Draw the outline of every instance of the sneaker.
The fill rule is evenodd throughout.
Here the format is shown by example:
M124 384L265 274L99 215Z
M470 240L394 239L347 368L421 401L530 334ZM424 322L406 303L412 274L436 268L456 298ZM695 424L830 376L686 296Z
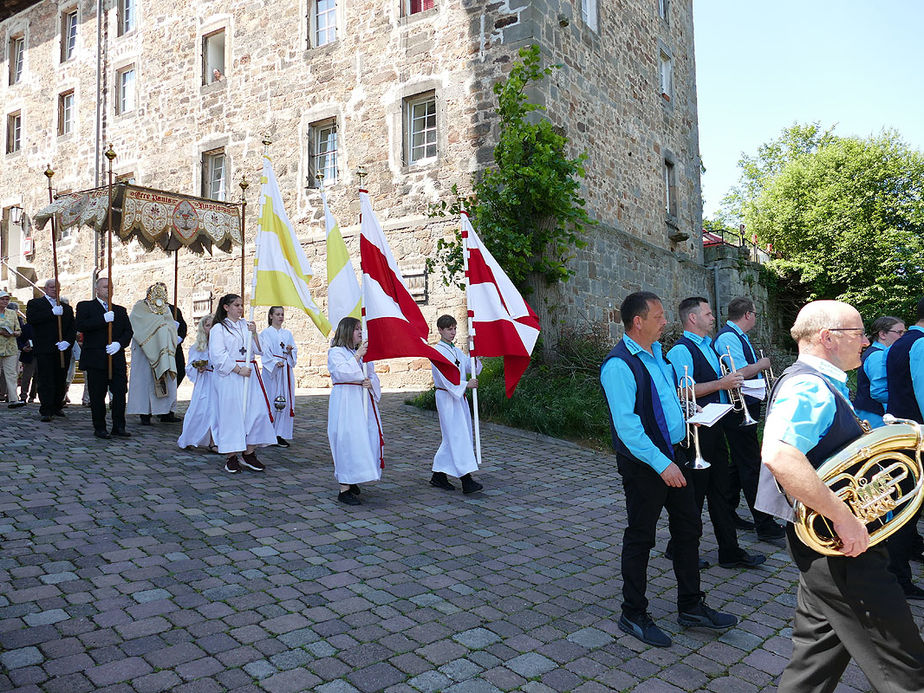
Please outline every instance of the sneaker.
M470 494L483 490L483 485L473 479L470 473L460 478L462 485L463 494Z
M618 627L624 632L647 644L657 647L669 647L672 643L671 639L655 624L648 613L643 614L640 618L630 619L627 615L623 613L618 622Z
M249 454L243 454L241 457L241 465L246 468L253 471L261 472L265 471L265 465L259 461L254 452Z
M901 586L904 594L907 600L924 600L924 590L913 583L901 584Z
M681 612L678 616L677 620L680 625L687 627L701 627L716 630L725 630L738 624L738 618L731 614L719 612L707 606L703 599L697 606L689 611Z
M350 483L348 492L356 496L360 495L361 493L361 489L359 485L355 484L351 484Z
M281 447L290 447L290 446L289 442L284 439L284 438L277 436L277 445Z
M766 562L766 556L758 553L751 554L741 549L739 556L733 560L729 561L719 561L719 565L724 568L753 568Z
M24 407L26 406L26 402L22 401L19 401L8 404L8 409L13 409L17 408Z
M454 491L456 487L449 482L445 473L441 472L433 472L429 485L449 491Z
M236 474L241 472L240 462L237 456L232 456L227 458L223 470L231 474Z
M360 500L348 490L339 493L337 499L338 501L348 505L354 506L362 504Z

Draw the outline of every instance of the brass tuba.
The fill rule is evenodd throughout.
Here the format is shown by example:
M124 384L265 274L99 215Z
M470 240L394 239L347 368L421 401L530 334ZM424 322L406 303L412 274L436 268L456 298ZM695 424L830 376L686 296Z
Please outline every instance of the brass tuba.
M924 500L924 464L921 459L924 448L924 433L921 426L913 421L895 418L887 414L883 418L887 425L867 432L824 462L817 470L824 483L849 507L854 515L868 527L871 546L885 540L913 518ZM798 501L794 501L795 527L796 536L806 545L820 554L832 556L839 555L840 542L827 519Z

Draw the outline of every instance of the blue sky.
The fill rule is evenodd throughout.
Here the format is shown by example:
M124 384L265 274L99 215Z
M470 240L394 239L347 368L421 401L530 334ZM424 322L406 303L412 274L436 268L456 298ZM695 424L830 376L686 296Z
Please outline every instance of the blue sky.
M792 122L820 121L825 127L837 123L837 134L866 136L887 127L896 129L911 146L924 151L924 35L924 0L777 0L768 3L755 0L694 0L696 58L701 155L707 170L703 177L704 216L712 216L728 188L737 182L740 152L755 153L760 144L774 137Z

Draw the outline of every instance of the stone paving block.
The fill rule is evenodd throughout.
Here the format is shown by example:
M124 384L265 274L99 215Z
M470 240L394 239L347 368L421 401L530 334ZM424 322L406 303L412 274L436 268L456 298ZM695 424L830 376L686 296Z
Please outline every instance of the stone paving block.
M470 649L484 649L485 647L501 640L500 636L484 628L475 628L452 635L453 639Z
M138 677L132 681L132 685L138 693L155 693L172 691L182 683L182 679L175 673L171 671L160 671L144 676Z
M598 648L613 642L614 638L607 634L594 628L584 628L567 636L567 640L589 649Z
M38 648L31 646L0 653L0 663L7 669L12 669L29 666L40 663L45 659Z
M260 660L250 662L243 667L244 671L254 678L260 680L270 676L278 671L268 660Z
M368 667L352 672L346 676L347 680L364 693L370 693L405 680L405 675L388 663L381 662Z
M85 673L91 681L98 686L105 686L134 679L152 672L153 668L141 658L135 657L115 661L88 669Z
M48 661L44 667L46 672L50 675L56 677L81 672L93 667L97 664L90 656L84 653L79 653L58 658Z
M320 679L309 671L302 669L296 669L289 671L279 673L261 681L260 684L264 689L270 693L296 693L311 690L316 686L321 683Z
M444 690L453 683L450 678L436 671L429 671L413 678L408 681L408 685L420 691L425 691L429 693Z
M500 690L490 683L482 680L470 680L457 683L445 689L445 693L500 693Z
M44 693L88 693L96 688L81 672L67 675L56 677L44 682L42 686ZM0 682L0 690L5 690L2 680Z
M505 666L528 679L538 677L544 673L556 668L556 663L548 658L536 653L525 653L506 662Z
M343 680L338 680L325 683L315 688L316 693L359 693L358 689Z
M53 624L70 618L70 615L62 609L52 609L42 612L26 614L22 619L30 626Z
M145 659L157 668L172 668L178 665L198 659L206 655L203 651L193 643L182 643L146 654Z

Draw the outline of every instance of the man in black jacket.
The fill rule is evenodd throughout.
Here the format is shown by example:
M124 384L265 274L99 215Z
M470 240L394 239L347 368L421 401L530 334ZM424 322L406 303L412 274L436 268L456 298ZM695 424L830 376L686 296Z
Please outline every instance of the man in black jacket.
M54 279L48 279L44 285L45 296L33 299L28 302L26 312L28 324L33 327L33 351L36 363L37 392L40 402L41 421L50 422L53 416L64 417L63 407L66 388L66 379L73 345L76 335L73 312L70 306L62 304L58 301L59 286ZM61 329L59 334L59 317ZM63 352L63 365L61 356Z
M79 366L86 374L95 437L106 439L112 436L129 437L125 424L127 373L124 349L131 341L133 333L126 309L122 306L106 303L109 299L109 284L107 278L101 276L96 283L96 299L77 303L76 328L84 335ZM106 391L111 392L112 431L110 436L106 426ZM110 356L112 363L112 375L110 380L108 371ZM110 342L108 331L110 322L112 326L112 338Z

